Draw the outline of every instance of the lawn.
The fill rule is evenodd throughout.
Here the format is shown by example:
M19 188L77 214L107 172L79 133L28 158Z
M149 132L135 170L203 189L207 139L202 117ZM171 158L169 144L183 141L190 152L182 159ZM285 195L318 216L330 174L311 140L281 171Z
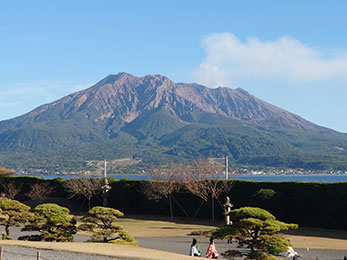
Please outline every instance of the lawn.
M335 230L316 228L310 228L302 227L296 230L290 230L284 234L291 242L295 248L306 248L308 247L312 249L324 249L343 250L347 250L347 231L343 230Z
M195 231L209 231L214 229L219 225L223 225L222 221L213 226L211 222L204 220L189 220L177 218L174 222L169 221L169 219L165 217L135 216L128 215L118 219L118 223L134 237L163 237L186 236ZM302 227L296 230L290 230L283 235L290 240L295 248L325 249L344 250L347 248L347 231L315 228L308 228Z
M195 220L177 219L173 222L169 221L169 219L164 217L138 216L128 216L120 218L116 221L120 225L134 237L164 237L181 236L185 236L189 234L193 231L208 231L212 230L216 228L216 226L205 220ZM76 216L79 225L80 216ZM87 234L82 232L78 234Z

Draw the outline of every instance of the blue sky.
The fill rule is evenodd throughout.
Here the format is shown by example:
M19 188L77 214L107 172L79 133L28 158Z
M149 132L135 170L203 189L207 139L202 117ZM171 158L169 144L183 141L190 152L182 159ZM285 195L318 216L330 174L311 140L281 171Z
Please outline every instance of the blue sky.
M138 76L149 74L163 74L177 82L197 82L213 87L221 85L233 88L242 87L259 98L297 114L315 123L347 133L347 121L345 115L347 108L347 48L346 19L347 2L341 1L196 1L32 1L2 0L0 4L0 121L26 113L44 103L50 102L78 90L89 87L109 74L125 71Z

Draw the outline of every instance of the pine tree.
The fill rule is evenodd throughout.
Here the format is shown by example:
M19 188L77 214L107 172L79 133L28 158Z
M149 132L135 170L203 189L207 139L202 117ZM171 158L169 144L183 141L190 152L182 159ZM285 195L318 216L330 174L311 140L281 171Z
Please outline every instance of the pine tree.
M1 199L0 202L1 217L0 218L0 225L3 225L5 228L5 235L3 235L3 238L5 238L9 239L10 232L9 229L12 226L20 226L25 223L32 219L33 215L29 212L30 208L30 207L18 201L10 199Z
M34 219L30 223L30 224L25 226L21 231L38 231L42 234L39 236L36 235L32 236L25 236L20 239L27 240L57 241L58 242L73 241L73 236L76 232L76 221L74 217L69 215L70 211L66 208L53 203L45 203L37 206L34 210Z
M88 215L82 218L81 221L84 223L79 226L79 230L92 232L92 242L110 242L114 243L123 244L137 245L136 240L130 235L121 227L115 223L118 217L125 215L121 211L111 208L97 206L99 207L94 207L88 211Z
M252 207L245 207L233 210L232 210L230 214L233 225L225 225L218 228L212 235L213 237L223 239L232 238L238 240L240 246L249 248L251 250L246 259L278 259L272 256L280 252L286 252L290 244L289 240L279 235L278 232L282 230L294 229L299 226L295 224L289 224L276 220L275 216L263 209ZM224 257L231 257L237 254L236 250L230 250L223 253Z

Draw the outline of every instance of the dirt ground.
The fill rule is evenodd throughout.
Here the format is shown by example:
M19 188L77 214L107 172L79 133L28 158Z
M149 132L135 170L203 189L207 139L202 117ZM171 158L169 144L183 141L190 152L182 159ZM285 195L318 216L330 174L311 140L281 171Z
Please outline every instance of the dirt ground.
M152 218L137 216L131 216L124 218L120 218L118 223L139 241L139 247L135 247L119 245L98 243L85 243L81 242L69 243L47 243L43 242L7 241L0 240L0 246L20 246L62 251L118 257L120 259L160 259L165 260L178 259L192 259L187 255L192 237L187 235L193 231L212 230L216 227L204 221L188 221L178 219L174 222L161 218ZM319 259L343 259L343 255L347 255L347 231L310 228L301 228L286 232L285 236L290 239L295 249L306 258L310 259L308 254L306 248L310 248L313 259L319 256ZM222 241L216 241L220 253L237 245L229 245ZM206 237L197 237L203 250L207 249L208 240ZM10 228L12 238L16 239L19 235L23 235L19 228ZM80 233L75 237L77 241L85 241L89 238L86 233ZM4 231L1 226L0 231Z
M308 247L314 249L321 249L342 250L347 250L347 231L343 230L335 230L315 228L307 228L303 227L296 230L290 230L284 234L291 242L295 248L306 248Z
M179 237L186 236L193 231L209 231L215 229L220 223L213 225L205 221L198 221L183 222L179 219L175 222L171 222L166 219L154 218L150 219L143 217L128 217L126 218L119 218L118 223L126 229L129 233L135 237ZM290 230L283 235L288 238L292 243L294 248L303 248L322 249L343 250L347 250L347 231L313 228L307 228L303 227L296 230Z
M161 218L155 218L149 219L145 217L128 217L126 218L119 218L118 223L126 230L132 235L136 237L164 237L181 236L185 236L189 234L194 231L200 230L207 231L214 230L216 227L204 221L184 221L179 219L174 222Z
M122 259L142 259L146 260L150 259L157 260L187 260L192 258L190 256L168 252L144 248L130 246L110 244L100 243L92 243L70 242L59 243L45 242L31 242L27 241L7 240L0 240L0 246L4 247L9 246L14 246L27 247L39 249L43 250L64 251L87 254L96 255L111 256L116 257Z

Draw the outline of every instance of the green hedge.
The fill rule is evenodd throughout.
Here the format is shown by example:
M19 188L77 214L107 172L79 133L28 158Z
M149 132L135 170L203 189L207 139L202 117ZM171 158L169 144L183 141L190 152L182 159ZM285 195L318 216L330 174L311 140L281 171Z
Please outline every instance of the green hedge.
M299 224L301 226L329 228L347 229L347 218L345 214L347 207L347 182L337 183L318 183L296 182L264 182L242 181L233 181L233 187L228 194L222 194L220 198L220 203L224 203L226 195L230 196L232 205L236 208L247 206L255 206L263 208L269 211L282 221ZM167 200L148 200L146 196L141 192L140 181L134 180L125 180L117 181L114 179L110 179L110 184L112 188L110 191L109 206L116 208L126 213L131 214L169 215L169 206ZM63 186L64 179L60 178L52 180L46 180L42 178L28 177L2 177L0 181L5 186L11 179L22 184L22 195L16 198L21 201L25 201L23 194L29 191L31 185L37 182L49 182L56 187L52 196L60 198L62 202L65 201L68 195ZM175 199L180 203L190 216L192 217L203 200L189 193L179 193L173 194ZM204 203L196 217L199 218L211 218L211 202ZM224 219L223 212L219 204L216 200L215 207L215 215L217 219ZM173 208L175 216L186 216L178 205L174 201ZM99 205L101 202L100 198L94 198L92 205ZM73 199L78 201L80 206L82 198L77 197ZM81 208L76 209L70 208L71 211L81 210ZM88 203L84 203L85 207Z

